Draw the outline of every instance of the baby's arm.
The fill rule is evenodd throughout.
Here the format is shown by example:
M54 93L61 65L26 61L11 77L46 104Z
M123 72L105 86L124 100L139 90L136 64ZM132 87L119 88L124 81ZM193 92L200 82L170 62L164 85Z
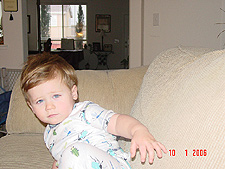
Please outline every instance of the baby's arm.
M57 161L56 160L53 162L52 169L58 169L56 165Z
M111 118L108 125L108 129L107 129L109 133L131 139L131 145L130 150L132 159L136 154L136 150L139 149L141 157L141 162L145 162L147 151L149 155L149 163L153 163L154 157L154 151L156 151L158 157L161 158L162 156L162 151L167 154L167 151L164 145L159 142L156 141L154 137L150 134L147 128L137 120L131 116L119 114L114 114Z

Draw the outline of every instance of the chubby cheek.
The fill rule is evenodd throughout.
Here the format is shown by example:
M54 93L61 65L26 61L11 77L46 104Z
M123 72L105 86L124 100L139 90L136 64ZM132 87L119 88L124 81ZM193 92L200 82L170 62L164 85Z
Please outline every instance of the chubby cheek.
M37 112L40 112L40 110L34 107L32 108L32 112L36 115L40 114Z
M38 108L34 106L34 107L31 108L32 112L41 120L43 119L45 114L43 109Z
M70 95L70 96L64 99L63 99L56 104L55 106L56 106L59 111L60 109L60 112L66 112L64 111L69 112L71 112L75 103L75 100L72 99L72 95Z
M33 113L37 116L38 115L36 115L38 111L36 107L31 104L32 103L27 102L27 104Z
M73 107L72 108L73 105L72 104L68 104L67 102L67 104L63 103L58 105L57 104L57 109L59 112L70 113L71 112Z

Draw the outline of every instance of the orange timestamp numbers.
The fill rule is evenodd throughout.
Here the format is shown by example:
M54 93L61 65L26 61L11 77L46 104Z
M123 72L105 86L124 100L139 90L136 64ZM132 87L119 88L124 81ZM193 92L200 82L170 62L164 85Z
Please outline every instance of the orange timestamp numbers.
M208 154L207 149L193 149L192 152L192 156L195 157L207 156L207 152ZM176 156L176 150L174 149L170 149L169 152L169 156ZM188 155L188 151L189 150L185 149L185 156L188 156L189 154Z

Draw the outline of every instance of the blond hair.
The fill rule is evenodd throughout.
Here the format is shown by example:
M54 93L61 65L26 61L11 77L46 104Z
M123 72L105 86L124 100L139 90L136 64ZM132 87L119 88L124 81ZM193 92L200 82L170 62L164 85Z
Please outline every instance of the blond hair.
M42 54L29 56L28 59L23 68L20 81L20 86L23 94L27 102L28 100L29 102L27 94L28 90L38 85L54 78L59 75L61 77L61 81L65 83L71 90L74 85L76 85L77 87L78 81L75 72L74 68L66 61L61 57L57 55L53 55L49 53L44 53Z

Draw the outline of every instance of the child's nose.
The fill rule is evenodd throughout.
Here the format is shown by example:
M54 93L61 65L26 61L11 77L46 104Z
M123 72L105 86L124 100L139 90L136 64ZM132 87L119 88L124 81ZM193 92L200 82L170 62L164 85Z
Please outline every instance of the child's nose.
M51 110L55 108L55 105L52 103L54 102L48 101L46 103L46 110Z

